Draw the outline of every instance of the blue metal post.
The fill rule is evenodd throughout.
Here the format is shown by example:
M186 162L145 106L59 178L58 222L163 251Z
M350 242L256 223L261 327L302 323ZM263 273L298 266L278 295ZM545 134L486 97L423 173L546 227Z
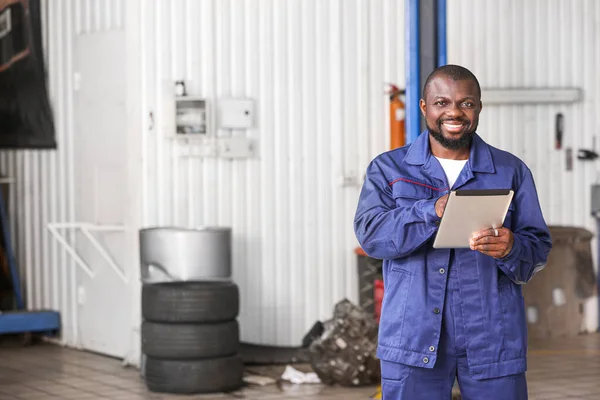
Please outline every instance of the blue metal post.
M12 246L9 223L5 205L1 189L0 192L0 231L3 237L5 250L12 279L14 293L16 301L17 311L0 312L0 334L30 333L39 332L53 333L59 331L61 325L59 312L47 310L33 311L29 311L25 310L25 303L22 295L17 263Z
M7 259L8 264L12 279L13 289L15 295L17 308L20 309L24 309L24 301L21 292L20 283L17 265L13 250L10 231L8 224L8 217L6 214L6 210L1 189L0 192L0 222Z
M420 112L419 107L420 93L420 63L419 40L419 0L405 0L406 14L406 98L405 106L406 110L406 144L411 143L419 136L420 130Z
M446 27L447 21L446 0L437 0L437 45L438 49L437 66L442 66L447 64L447 38Z

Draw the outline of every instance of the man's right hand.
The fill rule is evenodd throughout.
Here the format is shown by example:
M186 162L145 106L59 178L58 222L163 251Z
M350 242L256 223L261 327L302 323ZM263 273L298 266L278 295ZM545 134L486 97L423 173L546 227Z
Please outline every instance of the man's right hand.
M446 194L438 199L435 204L435 209L436 213L439 218L442 218L446 205L448 198L449 194Z

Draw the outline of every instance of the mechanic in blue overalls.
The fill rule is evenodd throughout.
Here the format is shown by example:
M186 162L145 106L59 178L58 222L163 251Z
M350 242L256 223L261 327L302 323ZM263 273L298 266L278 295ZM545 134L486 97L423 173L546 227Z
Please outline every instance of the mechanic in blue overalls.
M427 79L420 106L428 128L412 144L379 155L369 164L357 208L354 225L359 243L369 256L383 260L383 271L385 286L377 354L381 361L383 400L450 399L453 383L457 377L463 400L527 400L526 368L527 329L522 286L545 265L552 244L550 234L543 217L531 170L516 156L488 145L476 132L482 107L480 86L475 76L467 69L453 64L437 68ZM514 189L514 196L503 227L475 233L468 249L433 249L432 244L451 189Z

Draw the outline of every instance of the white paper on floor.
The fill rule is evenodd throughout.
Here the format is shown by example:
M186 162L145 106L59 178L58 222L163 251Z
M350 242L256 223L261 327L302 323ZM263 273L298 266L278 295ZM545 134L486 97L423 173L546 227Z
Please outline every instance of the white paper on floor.
M264 386L277 383L276 382L276 380L270 377L266 376L252 375L248 375L243 378L246 383L262 386Z
M291 366L288 365L280 378L295 384L310 383L321 383L321 381L318 377L316 373L312 372L306 373L299 371Z

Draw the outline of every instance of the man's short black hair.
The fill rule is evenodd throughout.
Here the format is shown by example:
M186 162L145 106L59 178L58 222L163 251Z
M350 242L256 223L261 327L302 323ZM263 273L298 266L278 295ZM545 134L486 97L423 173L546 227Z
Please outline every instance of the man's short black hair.
M429 88L431 81L435 78L439 76L443 76L450 79L454 81L465 80L472 80L476 84L478 91L480 97L481 95L481 89L478 81L474 74L468 69L458 65L453 65L449 64L451 65L446 65L436 68L428 77L423 87L423 94L422 92L423 99L426 99L427 92Z

